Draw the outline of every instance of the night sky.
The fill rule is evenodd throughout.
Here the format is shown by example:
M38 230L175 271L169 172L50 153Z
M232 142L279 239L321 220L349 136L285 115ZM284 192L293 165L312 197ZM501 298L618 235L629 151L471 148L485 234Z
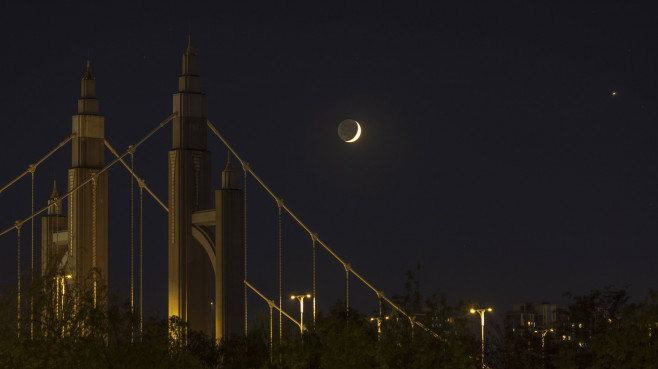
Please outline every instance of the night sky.
M624 287L638 300L658 284L655 266L658 255L658 107L658 24L652 7L611 2L550 4L538 1L521 7L491 3L455 5L443 2L349 3L214 2L210 4L166 0L72 4L14 2L0 6L0 27L3 77L0 98L2 113L0 187L14 178L70 134L86 58L90 58L109 143L122 152L171 114L182 55L191 34L208 103L208 117L251 167L320 238L387 296L402 292L406 271L420 263L422 292L444 294L451 303L470 298L501 312L520 302L565 302L564 291L582 294L593 288ZM249 281L277 300L277 207L252 178L247 182ZM126 297L129 284L130 178L119 166L110 169L110 290ZM166 313L166 214L151 198L144 197L144 307ZM311 238L287 217L283 219L283 295L311 291ZM136 171L166 201L167 152L172 145L169 125L140 148L135 157ZM345 296L345 270L326 253L318 248L318 302L323 309ZM71 150L67 147L40 166L36 174L36 208L44 207L55 178L63 194ZM30 215L29 177L0 195L0 229ZM14 232L0 238L0 282L10 289L16 280L16 237ZM350 299L361 312L377 309L377 296L350 278ZM338 124L347 117L361 122L364 134L356 144L343 143L337 135ZM227 151L215 137L209 135L216 189ZM29 235L23 228L23 268L29 267ZM249 308L264 311L267 305L251 294ZM297 305L285 298L284 307L293 314Z

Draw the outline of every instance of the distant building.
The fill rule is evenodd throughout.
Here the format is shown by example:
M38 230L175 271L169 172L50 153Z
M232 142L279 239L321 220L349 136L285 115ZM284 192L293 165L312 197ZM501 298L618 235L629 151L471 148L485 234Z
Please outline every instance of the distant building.
M523 303L519 304L514 304L512 310L506 313L505 322L506 329L513 331L522 330L528 330L532 331L540 329L550 329L555 328L557 321L557 307L555 304L545 303Z

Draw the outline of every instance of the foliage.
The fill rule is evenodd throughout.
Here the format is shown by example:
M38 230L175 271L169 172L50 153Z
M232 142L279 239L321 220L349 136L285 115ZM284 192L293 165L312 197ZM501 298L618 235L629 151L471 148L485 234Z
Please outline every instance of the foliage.
M105 290L99 289L94 293L92 276L75 284L60 271L42 278L30 287L30 297L34 298L35 313L31 321L23 314L19 336L16 328L14 292L0 295L2 302L0 313L0 367L19 368L233 368L421 368L441 366L453 368L476 368L477 362L472 354L474 339L466 324L463 307L450 307L441 296L434 296L423 303L417 273L409 273L404 295L398 297L405 302L406 309L415 309L419 320L428 330L415 326L403 315L382 311L382 333L378 335L377 324L352 308L347 315L344 303L339 301L326 315L321 313L302 335L294 324L285 321L280 340L278 331L270 332L270 316L257 316L247 337L233 337L217 342L203 333L189 329L186 323L175 317L165 320L152 316L145 317L141 336L138 331L139 319L127 303L119 304L115 298L108 298ZM30 338L29 330L30 322L35 334Z
M628 303L628 297L625 290L593 290L589 295L573 297L574 301L569 307L570 324L563 327L557 336L571 336L572 340L559 341L558 348L553 356L553 364L556 369L571 368L575 369L586 368L598 369L617 368L654 368L658 355L658 342L655 331L658 327L658 294L651 291L644 303Z
M114 301L108 303L106 292L99 287L94 298L92 276L76 284L66 281L64 294L61 287L65 276L60 274L43 277L30 289L34 302L34 314L31 323L28 316L21 320L20 337L17 330L16 320L7 315L10 309L3 309L2 326L0 330L0 368L181 368L202 368L201 360L186 349L177 350L168 333L170 329L169 323L149 316L144 323L141 338L137 332L138 318L127 305L120 306ZM29 330L30 323L35 331L31 339ZM171 324L182 325L174 320Z
M175 317L165 320L150 315L145 318L141 336L138 330L139 320L128 304L118 304L114 298L108 300L105 290L98 290L96 301L89 280L74 284L67 281L65 294L61 289L62 275L53 275L43 278L30 289L35 308L32 321L24 313L19 337L16 327L14 293L0 293L0 368L210 368L223 369L270 368L311 368L315 369L352 368L428 368L435 367L474 369L480 366L479 332L473 332L469 304L449 305L443 296L436 294L425 300L420 292L419 267L413 272L409 272L404 294L393 298L410 316L392 310L384 303L382 311L371 318L352 309L347 314L344 303L339 301L326 313L319 313L303 333L292 322L284 322L280 339L277 320L273 326L270 314L255 317L248 337L231 337L218 342L202 333L190 329L186 323ZM501 369L541 368L564 369L654 368L658 358L658 293L651 292L643 303L630 303L625 290L594 290L587 295L573 296L554 331L546 334L543 348L540 334L530 331L499 331L487 348L487 365ZM30 339L29 326L34 328L34 337ZM381 333L377 328L377 317L381 323Z
M603 289L605 290L593 290L588 294L580 296L567 295L573 301L562 312L562 317L554 331L545 335L545 348L541 347L541 335L530 331L517 330L516 332L506 331L504 335L504 360L499 367L508 369L527 368L575 369L609 369L613 368L630 369L654 368L658 358L658 340L655 333L658 328L658 294L651 292L643 303L630 303L626 290Z

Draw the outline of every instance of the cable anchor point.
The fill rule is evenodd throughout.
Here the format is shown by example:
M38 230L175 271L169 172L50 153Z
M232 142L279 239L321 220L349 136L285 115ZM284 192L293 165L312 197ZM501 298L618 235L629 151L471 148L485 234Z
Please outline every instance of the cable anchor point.
M142 178L136 177L135 177L137 182L140 189L144 189L146 186L145 182Z
M240 161L240 162L244 172L251 172L250 167L248 162L241 160Z

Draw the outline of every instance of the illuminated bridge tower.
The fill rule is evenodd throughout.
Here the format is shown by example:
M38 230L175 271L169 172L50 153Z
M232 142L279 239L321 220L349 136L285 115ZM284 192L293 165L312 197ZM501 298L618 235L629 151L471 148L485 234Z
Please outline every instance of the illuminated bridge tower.
M55 181L53 184L53 190L48 201L48 206L47 215L42 217L42 225L41 230L42 239L41 246L42 276L47 276L53 273L63 272L63 268L62 261L68 250L67 229L67 217L62 214L62 204L61 200L57 200L59 196Z
M172 120L173 132L172 149L169 153L168 180L169 223L168 232L168 316L177 316L188 322L191 329L203 331L213 337L214 325L213 296L214 278L213 267L208 252L208 244L205 248L193 235L192 216L194 212L211 208L211 187L210 152L206 150L207 137L206 114L206 96L201 91L201 81L197 69L197 58L190 41L182 59L182 74L178 80L178 92L173 95L173 111L179 114Z
M72 165L68 173L68 190L72 190L91 178L92 180L69 197L68 206L68 238L69 252L65 267L68 274L71 274L75 283L81 283L93 291L95 304L98 289L106 285L108 268L108 172L98 173L104 166L104 118L99 111L99 102L96 96L96 84L91 72L89 62L87 62L87 70L81 82L81 97L78 101L78 114L72 117L72 130L75 135L72 141ZM98 301L104 305L107 301Z
M222 174L222 188L215 192L215 218L216 290L217 302L215 326L216 337L220 338L244 334L245 325L244 274L244 193L237 185L236 175L233 170L229 156L226 167Z
M216 209L212 208L213 192L211 186L210 152L206 150L207 131L206 120L206 98L201 91L200 78L197 73L196 55L190 43L183 57L182 74L179 78L179 92L174 95L173 111L179 114L173 120L173 147L169 154L169 316L177 316L188 322L192 329L204 331L208 336L218 339L243 334L245 329L244 270L244 202L243 191L238 188L230 157L222 174L222 188L214 192Z

